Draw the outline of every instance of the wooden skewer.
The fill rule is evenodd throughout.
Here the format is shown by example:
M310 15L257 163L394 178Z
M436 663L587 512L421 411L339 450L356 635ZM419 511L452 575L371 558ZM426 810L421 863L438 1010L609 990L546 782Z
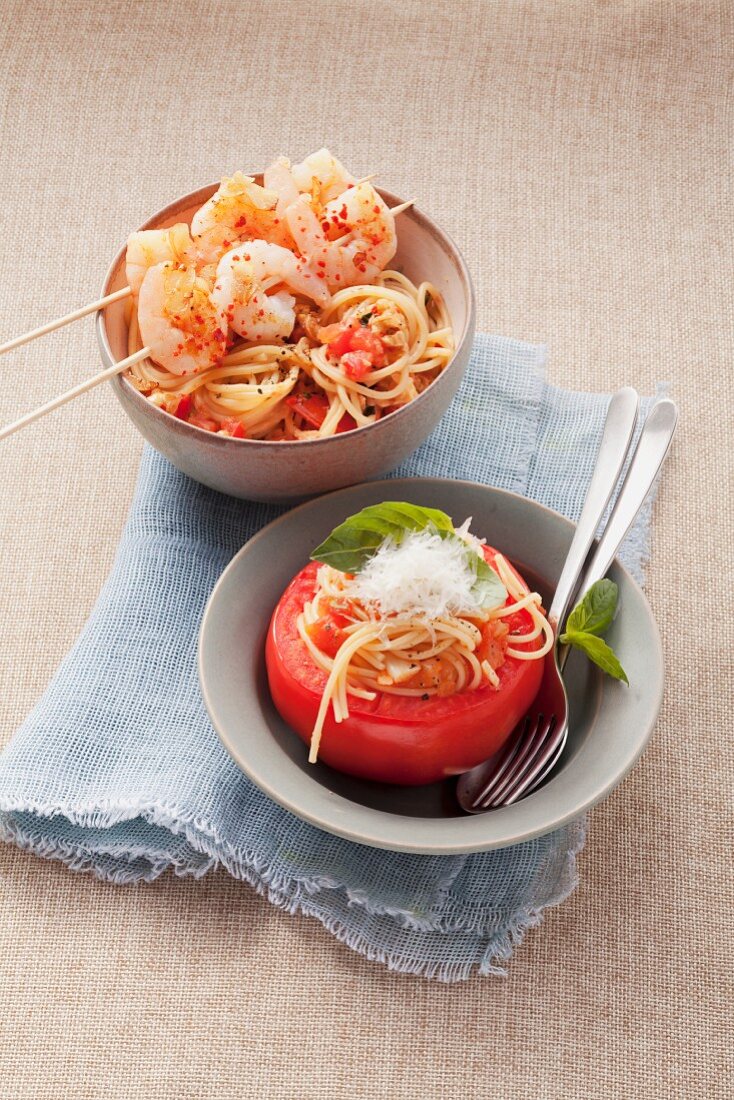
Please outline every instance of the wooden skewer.
M369 182L376 178L379 173L373 173L355 180L351 186L357 186L363 183Z
M131 288L127 286L64 316L48 323L0 345L0 355L19 347L87 315L125 298L131 294ZM391 209L391 213L396 216L412 206L416 200L410 200ZM374 178L376 174L362 178L355 183L366 182ZM351 237L351 233L334 243L343 243Z
M0 345L0 354L4 353L31 341L36 338L46 334L128 296L131 292L131 287L125 287L87 305L75 311Z
M146 357L149 353L150 349L146 347L118 362L91 378L69 390L0 430L0 441L50 412L125 370Z

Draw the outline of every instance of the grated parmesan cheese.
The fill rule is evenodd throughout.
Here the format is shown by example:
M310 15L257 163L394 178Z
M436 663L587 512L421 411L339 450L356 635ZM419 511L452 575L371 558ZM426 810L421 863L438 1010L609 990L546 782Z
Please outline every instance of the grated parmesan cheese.
M376 606L382 615L399 614L415 615L432 619L480 610L480 605L472 589L477 578L468 563L465 546L456 541L442 538L434 532L423 530L408 534L399 546L390 541L383 543L350 585L350 595Z

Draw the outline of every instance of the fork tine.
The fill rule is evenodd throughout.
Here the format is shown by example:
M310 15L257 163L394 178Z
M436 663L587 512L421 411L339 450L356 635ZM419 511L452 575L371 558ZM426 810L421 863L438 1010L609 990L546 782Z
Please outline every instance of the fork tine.
M515 729L517 736L509 738L497 768L483 788L473 799L474 806L479 807L483 806L497 785L507 773L508 768L510 768L527 734L531 719L527 715Z
M553 738L554 749L547 763L543 764L539 772L530 782L523 793L523 795L527 795L531 793L539 787L554 769L558 763L563 753L568 737L568 726L565 730L557 731Z
M530 727L530 732L524 743L522 753L518 753L518 757L510 774L505 775L503 782L494 792L491 799L487 802L487 806L499 806L504 802L507 791L511 791L518 779L527 771L528 761L534 760L539 746L545 738L545 729L547 724L543 714L536 714L534 723Z
M508 796L505 800L505 805L510 805L527 793L534 780L540 781L541 774L547 769L550 762L555 756L556 760L560 743L561 749L565 740L567 728L562 723L554 732L553 728L549 729L547 739L532 765L520 779L516 786L510 791Z
M491 808L504 804L508 793L513 790L517 783L527 771L534 761L546 738L549 723L553 718L546 720L543 713L538 713L530 734L524 744L522 753L517 760L510 774L506 776L500 787L496 789L487 804Z

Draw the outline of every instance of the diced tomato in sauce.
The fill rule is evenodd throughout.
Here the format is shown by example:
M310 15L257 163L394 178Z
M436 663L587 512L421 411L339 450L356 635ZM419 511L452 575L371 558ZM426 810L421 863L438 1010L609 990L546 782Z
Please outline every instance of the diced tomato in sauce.
M220 432L234 438L245 438L246 435L244 425L236 418L228 418L222 421L220 428Z
M351 331L350 351L363 353L368 355L372 366L377 367L384 366L386 361L385 348L381 338L368 327L361 325Z
M184 394L179 400L172 414L177 418L183 420L188 420L192 407L192 398L190 394Z
M360 351L348 351L341 358L341 364L347 376L354 381L359 381L372 371L373 364L371 358L366 352Z
M317 429L321 427L329 410L329 401L323 394L290 394L284 402L306 421L311 427ZM349 413L344 413L341 418L336 429L337 434L355 429L357 425L353 417Z
M352 345L353 327L343 328L328 344L329 354L335 358L339 358L350 351Z
M336 431L337 434L353 430L357 427L357 423L351 415L347 413L344 413L339 422Z
M215 432L218 430L218 426L217 422L210 418L199 415L190 417L189 423L206 431Z
M476 651L476 655L480 663L486 660L494 670L501 666L505 659L505 653L507 646L506 638L509 631L506 623L498 620L491 620L482 626L482 639Z
M354 321L347 325L330 325L320 330L319 337L327 346L330 357L340 359L344 362L344 356L351 354L359 354L366 357L370 367L380 367L385 365L386 361L385 347L380 337L367 326Z
M331 613L317 619L306 627L307 633L317 648L333 659L348 636Z
M456 692L456 678L455 671L449 662L438 657L434 657L424 661L421 666L420 671L407 682L411 688L434 689L439 697L448 697Z
M323 394L315 394L309 395L299 393L289 395L284 402L314 428L320 428L324 421L329 409L329 402Z

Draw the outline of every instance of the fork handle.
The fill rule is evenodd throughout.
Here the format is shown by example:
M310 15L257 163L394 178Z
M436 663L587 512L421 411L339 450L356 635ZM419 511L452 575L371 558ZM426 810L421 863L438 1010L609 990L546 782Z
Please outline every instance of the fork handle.
M583 578L581 588L585 592L597 581L605 576L621 544L643 505L668 453L677 424L678 412L676 404L668 398L663 398L654 405L646 420L636 449L612 512Z
M555 591L548 617L553 628L559 630L570 603L578 588L578 582L599 525L618 480L628 453L639 411L639 396L632 387L624 387L614 394L609 405L594 471L571 545Z

